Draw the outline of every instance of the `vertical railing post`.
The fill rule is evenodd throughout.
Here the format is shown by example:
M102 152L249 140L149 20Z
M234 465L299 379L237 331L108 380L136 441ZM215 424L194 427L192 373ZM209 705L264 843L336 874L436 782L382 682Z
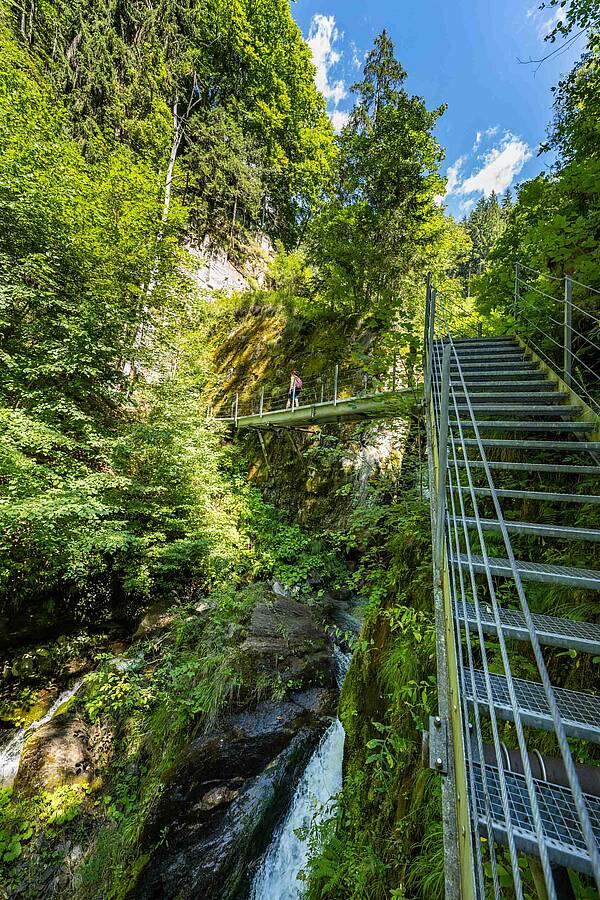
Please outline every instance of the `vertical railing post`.
M482 328L483 324L481 319L479 319L477 325L477 337L480 338L482 337Z
M259 414L261 418L263 417L264 409L264 385L261 389L260 399L259 410Z
M517 312L517 308L519 299L520 289L519 279L520 277L520 262L516 260L515 267L514 292L513 313L513 318L516 322Z
M291 408L293 412L295 408L295 403L296 389L295 378L294 381L292 388L292 395Z
M429 320L426 331L427 336L426 341L426 357L425 376L424 393L426 402L429 402L431 393L432 375L433 347L433 341L436 301L436 290L432 289L430 293L429 312Z
M426 294L425 315L424 338L424 347L426 352L429 330L430 301L431 297L431 274L429 271L426 278Z
M446 501L446 488L448 449L448 431L450 380L450 366L451 346L449 342L444 345L443 353L440 398L438 460L438 474L436 514L435 559L439 573L441 571L444 547L444 532Z
M363 391L365 395L367 394L368 384L368 375L364 373L363 378Z
M325 381L321 380L321 398L320 402L323 403L324 401L324 389L325 387L324 382Z
M397 353L394 353L393 361L392 384L392 392L395 392L396 388L397 372ZM426 305L428 305L429 300L427 297L427 301Z
M333 397L334 406L338 405L337 404L338 384L339 366L337 363L335 367L334 378L334 399Z
M571 387L572 381L572 280L571 276L565 276L564 310L564 363L563 367L564 371L564 380L567 386Z
M236 427L238 423L239 396L239 393L237 392L236 391L235 400L235 417L234 415Z

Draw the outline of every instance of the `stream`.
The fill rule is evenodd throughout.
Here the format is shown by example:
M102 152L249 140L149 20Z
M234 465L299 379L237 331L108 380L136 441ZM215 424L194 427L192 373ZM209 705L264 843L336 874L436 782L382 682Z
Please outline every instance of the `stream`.
M74 695L82 684L82 679L60 694L42 718L32 723L26 728L20 728L10 734L4 746L0 748L0 787L10 786L14 781L18 768L24 744L27 736L49 721L60 707Z
M304 895L304 883L296 878L308 861L309 849L306 836L311 827L323 821L330 813L330 800L342 789L342 768L345 731L337 718L329 727L321 739L298 783L288 811L264 856L254 879L250 896L251 900L297 900ZM335 644L333 648L338 686L341 688L352 657Z

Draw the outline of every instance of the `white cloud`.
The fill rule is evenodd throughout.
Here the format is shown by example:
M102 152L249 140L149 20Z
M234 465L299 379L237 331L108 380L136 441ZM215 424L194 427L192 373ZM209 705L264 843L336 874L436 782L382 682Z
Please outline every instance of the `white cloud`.
M460 212L464 215L467 215L472 209L476 202L476 198L470 198L460 202L459 207Z
M460 181L460 176L462 168L467 158L466 156L461 156L456 160L454 164L449 167L447 171L447 178L446 197L454 193Z
M361 69L363 65L365 59L366 53L361 54L357 46L354 41L351 42L352 62L353 67L357 69Z
M481 141L482 135L482 131L477 131L475 141L473 146L473 150L477 149Z
M568 4L564 7L558 6L554 10L549 17L543 10L538 7L533 7L527 10L526 18L532 22L536 28L537 36L542 41L560 22L565 20Z
M452 193L463 196L468 194L479 193L489 196L493 192L500 193L510 186L525 164L533 155L532 149L521 139L507 131L498 146L491 149L483 158L484 166L470 176L454 186Z
M346 84L341 79L330 81L330 70L341 60L341 53L334 48L334 44L342 37L335 24L335 17L316 14L312 19L307 42L312 54L313 62L316 68L316 74L315 79L317 87L326 99L332 102L336 108L341 100L347 96Z
M330 116L334 131L338 133L342 130L349 121L350 115L348 112L337 109L334 109Z

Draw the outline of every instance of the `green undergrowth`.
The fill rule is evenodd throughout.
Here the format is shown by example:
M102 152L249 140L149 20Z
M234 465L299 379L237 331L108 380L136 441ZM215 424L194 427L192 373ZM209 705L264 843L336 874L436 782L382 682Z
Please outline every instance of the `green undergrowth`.
M309 900L328 898L371 900L411 897L434 899L443 897L443 862L441 832L440 786L437 780L421 763L422 731L436 707L435 663L435 636L433 622L430 525L429 508L418 492L415 460L408 457L400 495L373 510L361 539L365 548L354 576L357 586L361 584L366 619L341 696L339 714L346 733L343 789L333 815L311 835L313 854L306 874Z

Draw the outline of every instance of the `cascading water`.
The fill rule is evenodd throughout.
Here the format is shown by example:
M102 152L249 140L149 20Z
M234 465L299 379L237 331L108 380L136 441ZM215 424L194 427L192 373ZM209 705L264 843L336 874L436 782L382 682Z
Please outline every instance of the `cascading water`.
M10 786L14 781L18 768L23 747L27 736L49 721L60 707L74 695L82 684L80 679L70 688L61 693L43 717L24 728L17 729L10 737L4 746L0 750L0 786Z
M277 831L262 861L252 886L251 900L296 900L304 895L304 885L296 878L306 864L308 859L308 844L305 836L311 827L323 820L330 800L341 790L344 737L344 729L337 718L326 731L311 758L298 784L286 817ZM349 666L351 657L334 644L334 656L337 682L340 689Z

